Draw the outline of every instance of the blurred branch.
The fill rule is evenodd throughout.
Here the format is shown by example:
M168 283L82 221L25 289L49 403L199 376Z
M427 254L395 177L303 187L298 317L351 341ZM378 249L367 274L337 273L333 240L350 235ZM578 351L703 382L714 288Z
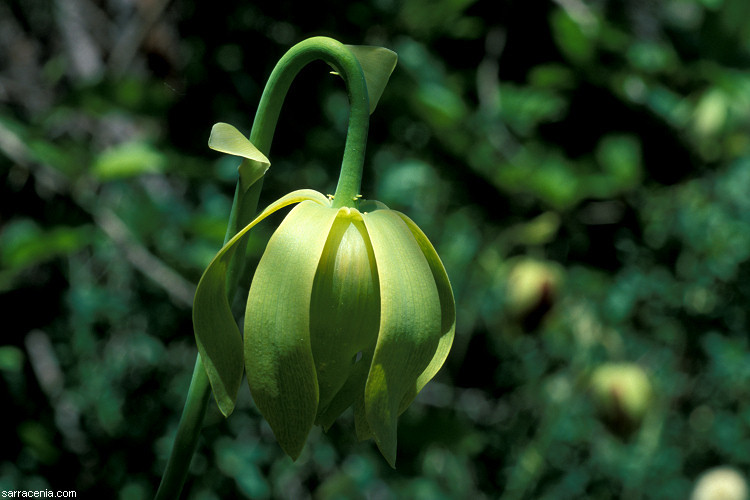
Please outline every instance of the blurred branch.
M63 175L51 168L36 168L35 162L32 159L33 155L21 138L12 130L0 122L0 152L4 154L17 165L25 169L34 176L39 185L51 192L59 192L63 189L60 186L68 182Z
M92 214L96 223L124 252L128 260L133 266L162 287L174 302L186 307L191 307L195 290L195 286L151 253L137 241L125 224L115 213L108 209L99 209Z
M502 119L498 119L498 114L502 108L502 94L500 88L500 60L507 41L507 33L505 29L497 27L488 32L485 39L485 56L477 67L476 76L477 95L479 99L480 111L486 119L487 128L486 139L504 159L509 160L520 150L521 146L508 129Z
M135 57L139 48L150 31L159 19L171 0L153 0L146 2L140 2L143 5L141 14L137 10L125 28L114 46L109 62L109 68L114 75L119 76L125 73Z
M478 66L476 77L477 93L480 103L480 107L484 112L489 114L494 112L500 106L499 81L499 74L500 66L499 61L506 43L507 35L506 31L501 28L493 28L488 33L485 40L485 45L486 51L485 56Z
M80 1L64 0L56 0L55 5L56 20L63 38L68 59L70 60L75 79L88 80L95 79L101 75L103 68L103 58L99 46L95 43L87 29L87 24L83 10L84 5Z
M46 58L41 40L16 17L8 2L0 2L0 54L0 101L12 103L28 111L36 112L49 109L54 91L47 80L45 85L41 83L42 65L48 62Z
M119 217L109 209L99 207L94 203L88 201L80 194L81 190L73 189L69 179L53 169L34 161L32 153L16 133L0 123L0 151L17 164L30 172L38 183L55 193L66 192L77 205L92 216L93 220L108 237L123 250L125 256L134 267L166 291L174 303L184 307L191 307L195 286L149 251L137 240ZM95 192L96 188L86 189L86 192Z
M38 330L32 330L25 338L25 346L32 369L42 390L49 400L54 412L54 419L69 448L80 454L90 448L87 439L80 426L80 415L78 407L64 391L64 376L50 339L45 332Z

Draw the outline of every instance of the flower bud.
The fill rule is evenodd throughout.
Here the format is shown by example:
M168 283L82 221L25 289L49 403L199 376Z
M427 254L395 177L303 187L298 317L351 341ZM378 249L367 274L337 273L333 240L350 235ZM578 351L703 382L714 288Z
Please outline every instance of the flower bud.
M314 422L327 429L342 412L353 405L358 437L373 437L388 462L394 466L396 453L396 419L443 364L452 341L455 324L455 306L448 278L436 252L421 230L409 218L376 202L361 203L372 211L363 213L354 208L334 208L316 198L297 204L273 234L259 263L249 291L245 320L245 359L249 386L257 406L269 423L281 447L294 459L299 455Z

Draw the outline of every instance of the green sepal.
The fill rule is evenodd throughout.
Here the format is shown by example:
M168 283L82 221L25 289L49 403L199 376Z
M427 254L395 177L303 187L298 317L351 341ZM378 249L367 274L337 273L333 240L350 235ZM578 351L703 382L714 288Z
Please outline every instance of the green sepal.
M318 404L318 383L310 339L309 327L311 292L318 265L332 225L338 210L306 201L293 209L273 234L257 267L248 296L245 318L245 339L244 348L248 383L256 405L271 427L280 446L295 461L301 452L316 416Z
M225 244L204 271L195 293L193 308L193 323L197 346L213 391L219 410L227 417L233 411L243 372L242 338L231 311L226 291L227 270L238 243L250 229L270 214L288 205L306 200L310 200L320 204L329 204L327 198L318 192L311 190L300 190L291 193L274 202Z
M263 153L254 146L240 131L230 124L220 122L215 124L212 128L208 143L209 147L213 150L244 158L238 168L241 186L243 193L266 173L270 166L270 162Z
M442 320L439 293L430 266L414 236L402 218L393 210L378 210L363 215L376 259L381 291L381 313L379 334L365 389L365 409L367 422L381 452L391 466L395 467L397 438L396 427L402 401L414 394L419 378L429 366L439 345Z
M397 63L398 57L396 53L383 47L358 45L345 45L358 60L364 74L367 86L370 110L370 114L373 113L393 71Z

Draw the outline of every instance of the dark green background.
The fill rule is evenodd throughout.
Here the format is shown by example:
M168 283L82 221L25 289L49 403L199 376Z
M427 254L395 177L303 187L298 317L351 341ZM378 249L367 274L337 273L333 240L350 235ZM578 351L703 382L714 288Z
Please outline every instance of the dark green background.
M195 356L189 307L195 283L222 241L235 181L237 160L210 151L206 144L212 123L227 121L247 134L266 78L286 48L311 35L330 35L345 43L382 45L399 53L399 63L372 119L362 193L410 215L429 236L444 261L454 289L458 318L455 346L444 368L400 419L397 470L390 470L372 442L356 443L349 413L325 435L316 427L296 464L283 455L255 408L244 383L236 411L226 422L212 404L186 487L185 498L457 498L656 498L686 498L700 472L725 463L746 472L750 464L750 352L748 339L750 280L750 4L744 0L578 1L371 0L363 2L246 2L220 1L10 0L0 4L0 383L5 423L0 446L0 489L78 490L79 497L142 499L154 494L181 410ZM343 84L321 62L303 70L288 96L275 139L261 206L298 187L334 192L349 109ZM630 437L615 436L597 417L587 387L592 370L609 361L637 362L648 373L655 396L641 427ZM546 262L562 276L558 285L548 281L538 308L520 316L513 313L511 269L523 257ZM254 232L250 255L256 260L280 215Z

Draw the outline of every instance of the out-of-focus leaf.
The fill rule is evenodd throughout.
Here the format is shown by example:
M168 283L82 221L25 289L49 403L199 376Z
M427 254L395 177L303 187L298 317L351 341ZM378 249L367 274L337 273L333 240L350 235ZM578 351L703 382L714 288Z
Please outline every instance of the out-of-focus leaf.
M60 226L48 229L43 229L30 219L18 219L8 224L0 234L0 262L4 267L19 269L35 265L59 255L64 255L78 250L88 243L91 237L91 228L87 226L72 227Z
M666 71L672 70L677 62L675 54L667 44L643 41L638 41L630 46L627 51L627 57L635 68L651 73Z
M133 177L145 174L151 174L161 172L166 165L166 156L148 143L142 142L127 142L102 152L94 162L91 172L102 182Z
M724 93L718 89L711 89L702 95L695 108L693 114L693 126L695 130L700 136L711 137L722 129L726 122L729 109L731 104Z
M18 372L22 369L25 357L23 351L17 347L9 345L4 346L0 346L0 371L13 372Z
M561 64L555 64L551 63L537 66L532 69L529 75L528 80L531 86L537 88L545 88L554 89L569 88L573 86L575 82L575 73L568 67Z
M512 84L501 84L500 89L500 111L502 119L515 131L520 134L525 135L532 133L538 124L562 118L567 107L567 101L555 92L530 86L523 87Z
M550 23L554 37L558 47L563 51L564 55L574 63L582 65L590 63L595 54L596 48L591 35L596 26L590 25L583 25L579 19L574 19L565 9L557 8L551 15Z
M641 153L640 142L635 138L631 136L616 136L612 135L602 139L599 144L597 150L597 159L606 172L611 175L615 187L620 189L636 187L641 178Z
M60 450L54 444L53 436L48 428L39 422L33 421L25 421L18 426L17 431L20 439L24 446L28 447L35 459L43 463L48 464L54 463L60 454Z
M457 126L462 118L464 118L467 112L465 104L459 95L453 90L445 86L435 83L428 83L419 87L416 94L418 104L424 110L426 118L430 120L434 125L440 127Z

